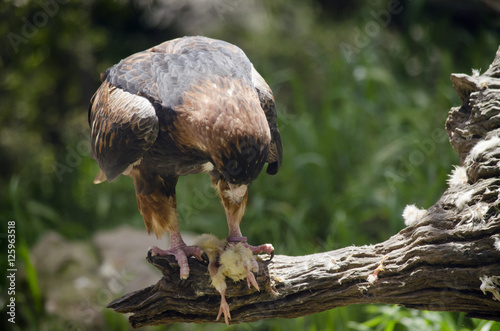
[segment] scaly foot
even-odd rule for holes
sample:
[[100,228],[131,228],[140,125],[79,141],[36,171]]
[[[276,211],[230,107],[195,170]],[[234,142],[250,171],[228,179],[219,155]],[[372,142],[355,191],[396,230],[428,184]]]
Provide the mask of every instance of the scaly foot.
[[180,279],[188,279],[189,275],[190,268],[189,270],[188,257],[192,256],[201,261],[203,261],[202,255],[204,254],[203,250],[197,246],[188,246],[184,244],[164,250],[154,246],[150,248],[152,252],[152,256],[158,255],[163,256],[167,255],[171,255],[175,256],[180,268]]

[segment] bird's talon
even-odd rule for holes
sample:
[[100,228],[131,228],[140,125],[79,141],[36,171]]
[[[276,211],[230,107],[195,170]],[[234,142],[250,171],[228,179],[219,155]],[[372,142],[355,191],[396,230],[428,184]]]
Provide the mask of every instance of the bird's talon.
[[187,279],[189,276],[189,262],[188,264],[189,257],[194,256],[197,260],[203,261],[202,257],[201,257],[204,253],[200,247],[196,246],[189,246],[182,244],[175,247],[165,250],[163,250],[155,246],[151,248],[151,256],[160,255],[158,256],[172,255],[174,256],[180,268],[180,279]]
[[208,256],[204,251],[201,256],[202,260],[202,262],[203,262],[208,265],[210,261],[209,262],[209,258]]
[[274,250],[270,252],[270,258],[267,260],[263,262],[269,262],[273,259],[274,255],[275,255]]

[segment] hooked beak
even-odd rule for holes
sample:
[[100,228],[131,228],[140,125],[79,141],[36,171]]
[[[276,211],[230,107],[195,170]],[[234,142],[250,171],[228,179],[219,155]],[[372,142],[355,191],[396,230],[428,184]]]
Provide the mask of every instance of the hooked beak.
[[234,203],[240,203],[243,199],[247,192],[248,186],[246,185],[237,185],[229,183],[228,182],[229,188],[229,190],[225,192],[227,197],[231,199]]

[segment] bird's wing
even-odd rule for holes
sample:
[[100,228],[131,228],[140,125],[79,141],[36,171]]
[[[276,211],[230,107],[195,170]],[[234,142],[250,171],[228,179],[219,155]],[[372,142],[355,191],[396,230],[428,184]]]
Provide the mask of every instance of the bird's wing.
[[266,170],[267,173],[272,175],[276,174],[281,166],[283,154],[283,151],[281,138],[277,123],[277,115],[276,106],[272,92],[270,88],[261,75],[257,72],[252,65],[252,82],[258,94],[261,106],[266,116],[271,132],[271,140],[270,151],[267,160],[269,164]]
[[[91,129],[91,153],[106,176],[107,180],[111,181],[127,170],[131,165],[139,161],[146,150],[150,148],[156,140],[159,130],[159,123],[155,108],[155,98],[149,94],[147,89],[144,93],[140,86],[149,86],[151,75],[149,56],[144,51],[123,60],[120,64],[109,69],[106,73],[102,84],[92,99],[89,111],[89,122]],[[117,68],[121,65],[126,68]],[[115,85],[111,82],[120,82]]]
[[[158,112],[173,108],[180,102],[180,97],[186,87],[194,81],[193,77],[187,77],[185,68],[189,61],[182,54],[182,49],[186,44],[194,42],[202,38],[178,38],[161,44],[147,50],[132,55],[124,59],[101,75],[102,85],[93,97],[89,111],[89,122],[91,129],[91,154],[97,161],[107,180],[111,181],[128,169],[131,165],[139,161],[144,154],[155,142],[159,133],[159,123]],[[104,177],[101,173],[96,179],[96,183],[102,181]],[[161,130],[168,130],[163,126]]]

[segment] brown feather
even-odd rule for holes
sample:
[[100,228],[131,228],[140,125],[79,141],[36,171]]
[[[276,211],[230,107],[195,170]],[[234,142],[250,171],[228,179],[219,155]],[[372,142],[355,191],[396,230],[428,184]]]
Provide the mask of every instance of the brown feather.
[[177,218],[175,205],[176,205],[175,197],[168,197],[159,192],[158,190],[147,195],[138,194],[136,197],[139,210],[143,218],[148,234],[150,234],[154,232],[157,238],[162,237],[167,231],[171,231],[171,227],[176,224]]
[[104,81],[94,96],[92,102],[90,115],[91,135],[91,154],[97,161],[100,167],[104,172],[108,180],[112,181],[132,164],[140,159],[144,152],[148,150],[156,140],[159,128],[158,121],[154,108],[148,99],[128,93]]
[[212,80],[201,80],[193,91],[185,92],[183,96],[183,103],[176,108],[177,117],[174,126],[176,144],[181,150],[198,149],[203,151],[212,156],[216,156],[222,151],[231,149],[230,143],[239,148],[240,141],[250,137],[259,137],[262,145],[268,145],[270,141],[270,130],[264,113],[261,107],[255,89],[242,82],[227,78],[219,78]]
[[148,233],[153,233],[159,238],[177,224],[175,185],[178,179],[174,178],[170,181],[163,179],[159,176],[154,176],[146,170],[143,165],[139,165],[130,170],[130,175],[133,179],[136,190],[136,197],[139,211],[141,212]]

